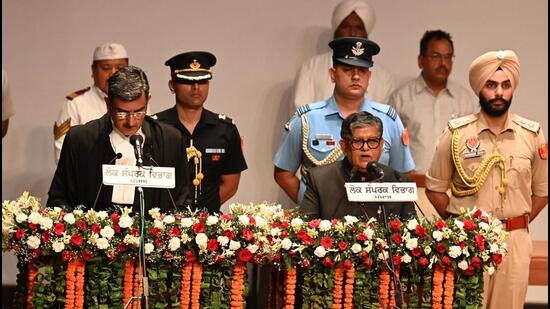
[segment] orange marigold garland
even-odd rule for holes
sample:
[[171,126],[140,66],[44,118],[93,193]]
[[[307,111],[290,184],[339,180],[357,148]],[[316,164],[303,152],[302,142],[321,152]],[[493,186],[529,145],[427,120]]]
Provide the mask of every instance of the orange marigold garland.
[[445,269],[444,299],[443,303],[444,305],[444,309],[452,309],[453,307],[454,284],[454,277],[455,273],[454,269],[453,269],[449,267]]
[[246,271],[246,265],[239,263],[233,267],[233,275],[231,285],[231,309],[240,309],[244,308],[243,298],[244,284],[244,278]]
[[344,309],[352,309],[353,307],[353,291],[355,279],[355,270],[354,265],[350,262],[350,266],[346,268],[345,275],[346,275],[344,291]]
[[134,264],[133,260],[129,259],[128,258],[125,262],[124,283],[123,300],[122,305],[124,306],[129,301],[132,296],[133,290],[133,282]]
[[75,261],[76,267],[76,272],[75,295],[75,308],[78,309],[83,309],[84,307],[84,300],[85,278],[85,262],[81,259],[79,259]]
[[192,278],[191,295],[191,308],[194,309],[199,309],[200,307],[200,295],[201,291],[202,273],[202,265],[196,262],[193,262]]
[[[392,280],[390,280],[390,286],[391,296],[390,301],[389,308],[395,308],[396,306],[396,298],[395,300],[396,292],[396,288],[394,285],[394,281]],[[397,279],[398,283],[399,281],[399,269],[395,269],[395,275]],[[398,286],[397,288],[399,288]],[[390,277],[391,279],[391,276]]]
[[72,261],[68,262],[66,273],[65,275],[66,279],[66,292],[65,309],[70,309],[74,308],[75,304],[76,276],[76,261]]
[[32,309],[32,307],[33,289],[36,283],[35,280],[38,273],[38,268],[33,265],[35,264],[29,263],[28,266],[28,286],[27,303],[27,307],[28,309]]
[[287,268],[285,282],[286,283],[284,288],[285,290],[284,298],[285,302],[284,308],[287,309],[293,309],[294,307],[295,300],[296,278],[297,274],[296,269],[296,267],[292,267],[288,269]]
[[441,266],[437,265],[436,265],[434,270],[433,273],[433,279],[432,302],[432,308],[434,309],[438,309],[442,308],[442,303],[441,305],[443,293],[443,285],[444,275]]
[[181,309],[185,309],[189,308],[190,300],[191,282],[191,278],[192,274],[193,264],[189,262],[187,262],[184,266],[182,272],[181,294],[180,295],[180,307]]
[[[142,271],[141,266],[134,268],[134,278],[133,293],[137,295],[143,295],[142,275]],[[133,309],[137,309],[141,308],[141,299],[135,299],[133,303]]]
[[383,309],[388,308],[389,302],[389,295],[390,277],[389,273],[387,269],[385,269],[381,271],[380,276],[379,299],[379,308]]
[[333,298],[333,307],[331,308],[337,309],[341,309],[342,307],[343,288],[344,276],[344,270],[343,266],[336,266],[335,268],[334,277]]

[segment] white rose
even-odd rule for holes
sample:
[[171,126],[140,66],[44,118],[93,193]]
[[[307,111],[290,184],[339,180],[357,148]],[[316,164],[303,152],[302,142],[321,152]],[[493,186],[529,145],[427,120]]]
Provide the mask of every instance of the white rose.
[[225,236],[218,236],[217,238],[217,242],[222,246],[226,246],[229,242],[229,238]]
[[238,220],[244,225],[246,226],[249,225],[249,217],[246,215],[240,215],[239,217],[238,215]]
[[314,254],[318,257],[322,258],[326,255],[326,251],[324,247],[323,246],[319,246],[314,250]]
[[206,225],[209,226],[216,224],[219,220],[217,216],[208,216],[207,220],[206,221]]
[[[35,224],[39,224],[40,221],[42,217],[38,212],[33,212],[29,215],[28,219],[29,223]],[[74,219],[73,222],[74,224]]]
[[144,246],[144,248],[145,254],[149,254],[153,252],[154,248],[154,245],[151,243],[146,243]]
[[79,209],[77,209],[73,211],[73,214],[79,216],[81,216],[83,214],[83,210]]
[[281,247],[285,250],[289,250],[292,246],[292,241],[290,239],[286,238],[281,242]]
[[114,235],[114,231],[110,226],[106,226],[100,230],[100,235],[108,239],[111,239]]
[[463,270],[466,270],[468,267],[468,263],[465,261],[463,260],[459,262],[457,266],[459,266],[457,267]]
[[427,256],[428,255],[432,252],[432,250],[430,246],[425,246],[424,248],[424,252]]
[[39,237],[32,235],[34,236],[30,236],[27,241],[27,244],[30,249],[37,249],[40,245],[41,241]]
[[170,224],[175,222],[175,220],[174,216],[170,215],[168,215],[164,217],[163,222],[167,224]]
[[412,219],[407,222],[407,228],[410,230],[415,230],[418,224],[417,220],[416,219]]
[[432,233],[432,236],[435,240],[440,241],[442,240],[443,234],[441,231],[437,231],[437,230]]
[[106,219],[108,217],[108,213],[105,211],[101,211],[97,212],[97,217],[102,220]]
[[58,241],[54,241],[52,244],[52,248],[54,252],[58,253],[64,250],[65,246],[63,242]]
[[369,241],[366,245],[365,250],[368,254],[369,253],[372,251],[373,247],[372,243],[370,242]]
[[279,235],[280,235],[281,231],[277,226],[276,228],[272,228],[270,232],[271,235],[275,237]]
[[488,250],[492,253],[495,253],[499,251],[499,248],[497,244],[493,243],[490,246],[490,250]]
[[351,250],[352,252],[356,254],[360,252],[362,249],[361,245],[357,243],[356,243],[352,245]]
[[321,220],[319,226],[319,230],[322,231],[327,231],[331,229],[331,222],[328,220]]
[[449,249],[449,256],[454,259],[461,255],[462,251],[462,249],[458,246],[451,246]]
[[160,208],[157,207],[150,209],[148,212],[151,217],[155,219],[160,218]]
[[256,226],[260,227],[262,228],[267,226],[267,222],[263,216],[257,215],[254,217],[256,222]]
[[413,249],[418,247],[418,240],[417,238],[413,238],[411,239],[407,239],[406,244],[406,248],[410,250],[414,250]]
[[23,213],[20,213],[16,215],[16,220],[18,223],[22,223],[26,221],[28,218],[28,216],[27,215]]
[[94,245],[97,241],[99,238],[100,237],[96,234],[94,233],[90,235],[87,242],[90,244]]
[[296,228],[301,227],[302,223],[303,225],[303,220],[299,218],[293,218],[290,223],[293,228]]
[[155,219],[154,222],[154,227],[162,230],[164,229],[164,224],[162,220]]
[[182,243],[186,244],[187,243],[190,241],[190,237],[185,233],[183,233],[180,238],[181,238]]
[[43,230],[47,230],[52,228],[53,224],[53,220],[47,217],[42,217],[40,221],[40,225]]
[[374,230],[371,228],[367,228],[364,232],[366,235],[368,239],[372,239],[372,238],[374,234]]
[[190,218],[185,217],[187,218],[182,218],[181,221],[181,225],[186,228],[188,228],[192,226],[193,224],[193,220]]
[[124,215],[122,217],[121,215],[119,222],[119,226],[122,228],[127,228],[131,227],[133,223],[133,219],[131,217]]
[[202,251],[206,250],[207,246],[208,238],[205,233],[200,233],[196,235],[195,240],[196,243],[199,247],[201,251]]
[[135,237],[131,235],[126,235],[123,241],[127,244],[129,245],[138,246],[139,242],[139,237]]
[[109,248],[109,241],[105,238],[98,238],[96,242],[96,244],[97,248],[101,250],[105,250],[105,249]]
[[75,222],[75,218],[73,214],[72,213],[68,213],[64,215],[63,220],[69,224],[74,224]]
[[480,222],[478,225],[482,230],[487,231],[490,229],[490,225],[485,222]]
[[491,275],[495,272],[495,268],[493,266],[489,266],[486,270],[487,271],[489,275]]
[[344,219],[347,224],[351,224],[350,225],[355,223],[359,221],[358,220],[357,217],[353,216],[348,216],[350,215],[346,216],[345,215]]
[[465,224],[461,221],[456,219],[454,221],[455,227],[456,225],[459,229],[463,229],[464,225]]
[[235,241],[231,240],[229,244],[229,249],[234,251],[238,250],[241,246],[240,243]]
[[407,254],[403,255],[401,258],[401,262],[406,263],[410,263],[412,259],[411,256],[410,256]]
[[180,239],[176,237],[172,237],[169,242],[168,246],[171,251],[174,251],[180,248],[181,244],[181,243]]
[[248,248],[247,249],[253,254],[257,251],[259,247],[256,245],[250,245],[246,247]]

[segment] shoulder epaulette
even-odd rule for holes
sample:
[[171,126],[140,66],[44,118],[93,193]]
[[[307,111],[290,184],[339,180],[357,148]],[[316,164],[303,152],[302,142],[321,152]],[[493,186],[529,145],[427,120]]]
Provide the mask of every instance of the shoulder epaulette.
[[516,114],[513,120],[513,121],[522,127],[528,130],[538,134],[540,128],[540,124],[538,122],[527,119],[517,115]]
[[377,110],[385,114],[395,121],[397,117],[398,113],[397,112],[392,106],[384,104],[374,102],[370,102],[374,104],[372,104],[372,108]]
[[66,96],[67,101],[68,100],[72,100],[90,90],[90,87],[88,87],[83,89],[82,89],[71,93]]
[[477,118],[474,113],[469,115],[465,116],[449,120],[448,123],[449,130],[452,131],[457,128],[461,127],[470,123],[476,120]]
[[234,125],[235,125],[235,122],[230,118],[223,114],[218,114],[218,119],[219,119],[226,122],[227,123]]
[[303,105],[297,108],[296,115],[299,117],[304,114],[312,110],[314,110],[322,108],[328,104],[324,101],[320,102],[308,104]]

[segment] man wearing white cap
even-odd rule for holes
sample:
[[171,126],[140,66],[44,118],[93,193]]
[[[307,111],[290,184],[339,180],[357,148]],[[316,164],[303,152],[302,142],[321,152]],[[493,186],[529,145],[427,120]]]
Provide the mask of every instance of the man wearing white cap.
[[[527,225],[544,209],[548,201],[548,147],[539,123],[521,117],[508,111],[512,101],[513,94],[519,82],[520,66],[516,54],[510,50],[501,50],[486,53],[474,60],[470,67],[469,79],[471,87],[479,98],[481,109],[479,113],[451,120],[439,139],[431,166],[426,175],[426,194],[439,213],[445,218],[449,215],[459,214],[461,208],[470,209],[476,206],[500,219],[509,233],[507,240],[507,255],[502,259],[502,263],[491,278],[485,278],[484,306],[488,308],[523,308],[527,290],[532,246]],[[449,187],[453,193],[450,197],[445,193]]]
[[117,43],[105,43],[95,48],[93,55],[93,62],[91,66],[94,85],[90,87],[76,91],[66,96],[67,101],[63,104],[57,120],[54,126],[54,137],[55,159],[56,163],[58,162],[65,135],[72,126],[86,123],[91,120],[97,119],[107,112],[107,108],[104,98],[107,97],[108,87],[108,79],[119,69],[128,65],[128,55],[124,46]]
[[[294,92],[294,97],[291,103],[291,111],[305,104],[324,100],[332,96],[334,89],[334,83],[331,79],[328,72],[332,65],[332,51],[315,56],[311,58],[302,65],[297,75]],[[335,7],[332,18],[332,28],[334,32],[334,38],[347,37],[359,37],[368,38],[375,26],[376,18],[374,9],[370,4],[363,0],[344,0]],[[370,100],[383,103],[387,103],[391,94],[395,87],[393,78],[388,71],[378,64],[373,68],[366,96]]]

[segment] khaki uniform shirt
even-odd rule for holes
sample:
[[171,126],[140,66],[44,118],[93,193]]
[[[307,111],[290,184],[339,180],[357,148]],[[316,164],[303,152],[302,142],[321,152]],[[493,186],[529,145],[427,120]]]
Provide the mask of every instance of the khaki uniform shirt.
[[[431,166],[426,175],[426,187],[430,190],[437,192],[446,192],[451,185],[451,181],[461,182],[452,159],[451,151],[452,129],[459,130],[460,134],[459,148],[460,160],[467,174],[472,176],[484,158],[497,150],[505,159],[506,174],[510,182],[506,188],[505,200],[499,193],[499,188],[501,184],[501,172],[497,165],[493,165],[484,184],[476,194],[464,197],[451,196],[447,211],[454,214],[460,214],[460,208],[470,209],[476,206],[492,214],[500,219],[515,217],[531,211],[531,196],[547,196],[548,168],[546,140],[537,123],[518,116],[510,112],[503,130],[496,136],[490,131],[482,114],[478,113],[450,121],[449,126],[439,138]],[[477,138],[480,142],[477,151],[485,151],[483,155],[470,158],[463,157],[471,150],[465,145],[468,138]]]

